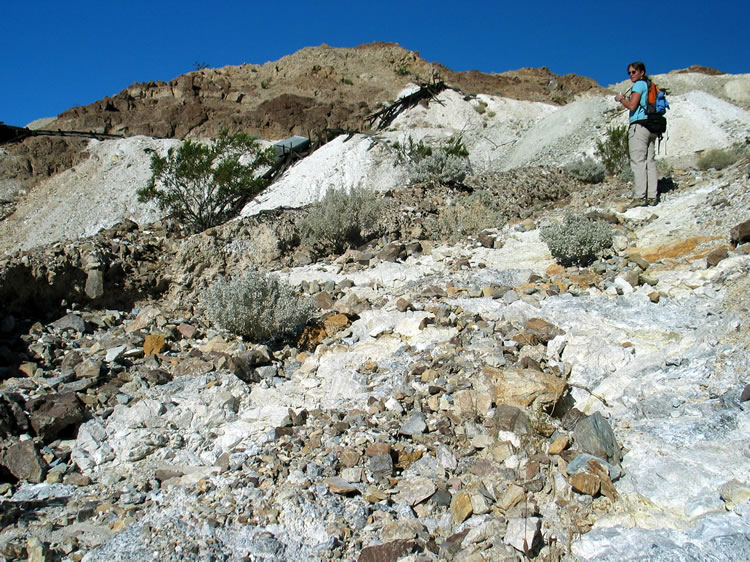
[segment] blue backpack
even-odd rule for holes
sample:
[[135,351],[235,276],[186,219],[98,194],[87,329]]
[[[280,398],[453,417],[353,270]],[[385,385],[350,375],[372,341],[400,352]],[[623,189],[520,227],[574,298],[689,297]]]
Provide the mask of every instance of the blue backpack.
[[647,115],[656,114],[664,115],[669,107],[669,103],[666,98],[666,90],[660,90],[652,81],[647,81],[647,97],[645,110]]
[[647,118],[640,122],[652,133],[661,137],[666,130],[667,122],[664,116],[669,107],[669,103],[666,97],[667,92],[658,88],[652,81],[646,81],[647,87],[645,110]]

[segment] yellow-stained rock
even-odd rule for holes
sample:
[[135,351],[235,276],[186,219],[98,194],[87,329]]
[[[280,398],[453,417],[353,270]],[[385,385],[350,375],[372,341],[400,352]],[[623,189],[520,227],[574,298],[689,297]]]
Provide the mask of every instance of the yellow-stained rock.
[[161,353],[164,349],[166,345],[166,340],[164,336],[155,334],[151,334],[145,337],[143,347],[144,355],[153,355]]
[[570,483],[574,490],[580,493],[592,496],[596,496],[599,493],[601,485],[601,480],[597,475],[584,472],[578,472],[570,477]]
[[323,320],[323,324],[327,335],[330,337],[334,335],[349,325],[349,320],[347,316],[343,314],[334,314],[327,317]]
[[466,492],[462,491],[454,495],[451,502],[450,509],[454,524],[458,525],[471,515],[473,511],[471,500],[471,496]]
[[607,469],[603,467],[600,463],[592,459],[587,464],[588,471],[598,477],[600,481],[600,492],[614,502],[617,498],[617,492],[614,485],[611,480]]
[[542,405],[549,405],[557,401],[565,387],[565,381],[546,373],[530,369],[508,368],[497,369],[485,365],[483,370],[484,378],[492,393],[493,401],[497,404],[505,404],[520,407],[525,407],[535,403]]
[[579,272],[571,275],[570,274],[569,280],[573,283],[583,288],[587,288],[594,285],[600,276],[591,270],[589,269],[584,269]]
[[503,494],[498,500],[497,505],[501,510],[506,511],[516,505],[525,498],[525,494],[524,490],[522,487],[515,484],[510,484]]
[[566,449],[569,443],[569,438],[566,436],[559,436],[550,446],[547,454],[553,455],[557,455]]
[[689,257],[693,259],[698,259],[705,256],[713,250],[712,248],[696,254],[696,248],[700,245],[715,239],[711,237],[698,236],[656,246],[641,248],[631,248],[626,251],[627,255],[637,254],[650,263],[653,263],[662,259],[673,258]]
[[432,369],[426,369],[421,375],[421,381],[424,383],[429,383],[435,380],[438,376],[438,372]]
[[327,338],[327,331],[325,327],[317,324],[312,324],[305,327],[297,340],[298,347],[309,350],[313,350]]
[[28,377],[33,377],[36,373],[37,367],[36,363],[32,362],[24,362],[19,365],[18,370],[23,374]]

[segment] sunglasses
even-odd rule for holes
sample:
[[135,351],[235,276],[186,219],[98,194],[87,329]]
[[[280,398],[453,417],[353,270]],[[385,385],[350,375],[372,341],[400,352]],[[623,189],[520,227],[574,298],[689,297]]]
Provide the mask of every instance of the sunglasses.
[[632,71],[628,71],[629,76],[630,75],[633,75],[637,73],[637,71],[635,70],[630,70]]

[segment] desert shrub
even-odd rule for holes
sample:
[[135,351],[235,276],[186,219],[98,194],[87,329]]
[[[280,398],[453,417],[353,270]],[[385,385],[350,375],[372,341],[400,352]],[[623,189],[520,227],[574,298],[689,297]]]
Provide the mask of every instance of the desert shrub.
[[628,127],[624,125],[609,128],[605,140],[598,140],[596,143],[596,154],[601,160],[608,174],[613,175],[621,175],[629,169]]
[[415,143],[410,136],[405,144],[395,143],[393,145],[397,152],[397,164],[407,166],[410,183],[425,183],[431,185],[445,185],[461,183],[470,171],[469,153],[461,136],[454,136],[435,146],[429,145],[422,140]]
[[309,213],[306,218],[301,221],[300,228],[302,240],[311,245],[317,245],[340,253],[348,247],[358,245],[362,240],[363,233],[371,230],[377,225],[383,211],[383,204],[372,191],[364,188],[353,188],[348,191],[344,189],[329,189],[321,201],[311,206]]
[[725,168],[736,162],[739,158],[737,151],[724,149],[713,149],[706,152],[697,159],[697,167],[701,170],[707,170],[712,168],[718,170]]
[[483,230],[500,226],[505,223],[506,218],[498,205],[496,197],[486,190],[479,190],[465,197],[458,198],[453,204],[441,208],[439,216],[428,218],[425,223],[427,230],[433,233],[437,239],[453,242],[468,236],[476,236]]
[[202,295],[201,303],[211,321],[225,329],[254,341],[262,341],[294,332],[299,326],[305,323],[313,316],[315,309],[311,299],[298,296],[292,287],[278,279],[275,275],[265,274],[255,271],[250,271],[228,281],[222,277],[215,281]]
[[[165,158],[154,154],[151,160],[152,175],[147,186],[137,191],[140,202],[155,200],[162,211],[167,211],[176,218],[186,221],[188,227],[198,231],[220,224],[225,221],[243,199],[257,195],[266,185],[266,180],[258,176],[258,169],[273,162],[273,149],[263,150],[255,140],[245,134],[229,135],[224,131],[218,139],[206,144],[186,140],[176,149],[170,148]],[[241,163],[242,156],[248,156],[252,159],[246,164]]]
[[394,67],[394,71],[397,75],[401,76],[405,76],[411,74],[411,70],[406,62],[403,62]]
[[474,110],[481,115],[482,114],[484,114],[487,110],[488,105],[487,102],[480,100],[477,105],[473,106]]
[[605,178],[606,173],[605,166],[592,157],[588,156],[566,166],[566,171],[573,177],[585,183],[593,184],[602,182]]
[[540,234],[541,240],[546,243],[552,255],[563,265],[579,265],[586,266],[596,259],[597,253],[612,246],[612,233],[610,227],[605,223],[593,220],[581,215],[567,214],[562,223],[549,226],[541,229]]

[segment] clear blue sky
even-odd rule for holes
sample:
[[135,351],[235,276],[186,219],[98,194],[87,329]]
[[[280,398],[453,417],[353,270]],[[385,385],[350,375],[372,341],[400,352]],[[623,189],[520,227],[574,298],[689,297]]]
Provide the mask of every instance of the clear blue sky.
[[465,1],[403,1],[265,0],[162,1],[4,0],[0,8],[2,67],[0,74],[0,122],[22,126],[35,119],[55,115],[75,105],[84,105],[115,94],[136,82],[172,79],[191,70],[197,61],[213,67],[273,61],[307,46],[351,47],[375,41],[393,42],[457,71],[476,69],[485,72],[499,72],[526,67],[546,66],[558,74],[574,73],[587,76],[605,86],[624,80],[626,63],[643,59],[654,74],[701,64],[732,73],[750,73],[750,51],[747,38],[750,21],[750,2],[736,0],[664,2],[614,1],[547,2]]

